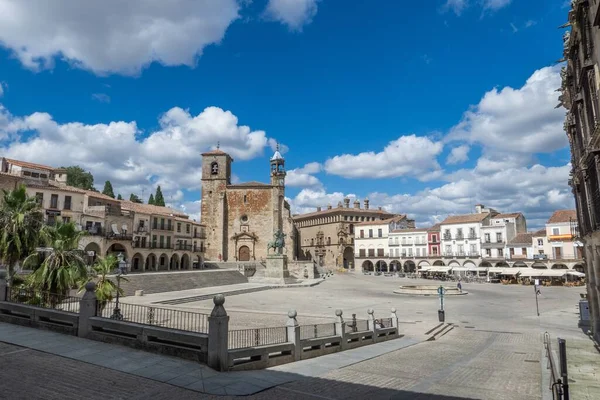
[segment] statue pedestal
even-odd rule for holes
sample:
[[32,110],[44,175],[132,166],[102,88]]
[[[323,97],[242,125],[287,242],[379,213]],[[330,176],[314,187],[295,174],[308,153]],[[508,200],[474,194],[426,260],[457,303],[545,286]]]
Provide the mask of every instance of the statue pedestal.
[[290,277],[287,264],[287,256],[280,254],[273,254],[267,256],[266,262],[265,281],[269,283],[280,284],[292,283],[294,279]]

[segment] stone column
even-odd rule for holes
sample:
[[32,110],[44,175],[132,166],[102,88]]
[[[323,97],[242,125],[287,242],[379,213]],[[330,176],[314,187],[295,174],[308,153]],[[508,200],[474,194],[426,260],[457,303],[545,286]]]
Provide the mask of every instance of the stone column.
[[347,346],[347,341],[345,329],[346,324],[343,318],[343,312],[340,308],[335,311],[336,318],[335,327],[335,332],[337,336],[340,336],[341,340],[341,350],[345,350]]
[[6,278],[7,276],[7,271],[3,270],[0,270],[0,301],[6,301],[8,298],[8,283]]
[[80,337],[86,337],[90,334],[92,330],[90,318],[96,316],[98,304],[96,296],[96,283],[90,281],[85,286],[86,291],[80,302],[78,329],[77,335]]
[[224,307],[225,298],[223,294],[219,294],[213,297],[214,307],[208,319],[209,330],[208,351],[208,366],[219,371],[226,371],[229,369],[228,350],[228,328],[229,318]]
[[294,344],[294,360],[298,362],[301,358],[302,352],[302,348],[300,340],[300,327],[296,318],[297,316],[297,311],[293,309],[288,312],[288,320],[286,324],[287,332],[287,341]]

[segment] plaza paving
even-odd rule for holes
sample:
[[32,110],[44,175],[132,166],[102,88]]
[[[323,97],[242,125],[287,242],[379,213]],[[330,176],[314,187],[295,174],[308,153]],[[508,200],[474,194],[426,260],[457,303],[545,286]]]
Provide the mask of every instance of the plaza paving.
[[[388,316],[391,307],[397,307],[403,338],[309,360],[284,365],[261,371],[218,373],[198,364],[112,345],[12,325],[0,324],[0,342],[8,343],[0,347],[0,399],[67,399],[72,398],[107,399],[228,398],[203,394],[207,392],[228,395],[251,394],[248,399],[456,399],[467,398],[490,399],[542,399],[544,370],[541,333],[547,331],[555,338],[582,339],[583,335],[577,328],[577,302],[582,288],[543,288],[540,300],[540,318],[535,313],[535,299],[532,287],[483,284],[464,284],[467,296],[453,296],[446,299],[447,321],[457,324],[453,330],[433,341],[425,341],[428,332],[437,325],[437,297],[410,297],[393,294],[392,290],[400,284],[418,284],[417,280],[344,274],[336,276],[312,288],[277,289],[227,297],[225,305],[234,327],[283,325],[288,308],[298,309],[300,324],[332,318],[335,308],[342,308],[347,319],[354,313],[365,319],[367,308],[374,308],[377,316]],[[179,309],[210,310],[212,302],[208,300],[174,306]],[[135,299],[152,302],[152,295]],[[226,287],[214,289],[227,292]]]

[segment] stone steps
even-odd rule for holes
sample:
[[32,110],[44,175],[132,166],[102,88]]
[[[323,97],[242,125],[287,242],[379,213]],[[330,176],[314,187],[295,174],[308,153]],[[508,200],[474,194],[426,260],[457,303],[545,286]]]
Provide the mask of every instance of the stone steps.
[[[152,303],[155,304],[175,305],[206,300],[211,299],[216,295],[214,293],[212,294],[201,295],[162,301]],[[223,293],[226,297],[263,291],[269,290],[274,288],[266,286],[267,287],[262,287],[230,291]]]
[[248,279],[236,270],[225,269],[225,270],[194,271],[186,272],[152,273],[136,274],[129,274],[124,276],[129,282],[122,280],[120,286],[124,291],[126,296],[130,296],[134,295],[136,290],[143,290],[145,294],[168,292],[194,289],[208,287],[231,285],[244,283],[248,283]]

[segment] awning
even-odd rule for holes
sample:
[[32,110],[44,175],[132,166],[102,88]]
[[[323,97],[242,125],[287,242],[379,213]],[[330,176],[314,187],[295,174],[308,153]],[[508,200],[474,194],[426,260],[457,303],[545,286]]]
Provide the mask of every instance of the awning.
[[468,268],[464,267],[453,267],[452,270],[452,272],[465,272],[469,270]]
[[521,272],[520,275],[522,277],[562,277],[568,273],[568,270],[554,270],[534,269],[529,269]]
[[575,276],[578,277],[585,277],[585,274],[577,271],[572,270],[568,270],[566,273],[569,275]]
[[537,269],[526,269],[525,271],[523,268],[520,272],[520,276],[523,277],[539,277],[543,276],[544,272],[547,272],[547,270]]
[[516,275],[520,272],[519,271],[515,269],[510,269],[511,268],[507,269],[503,269],[501,273],[499,274],[504,275],[512,275],[510,276]]
[[420,269],[418,269],[418,272],[427,272],[432,268],[430,267],[424,267]]
[[486,269],[488,272],[497,273],[502,273],[502,271],[506,268],[494,267],[490,267]]
[[448,273],[448,271],[453,267],[442,266],[444,267],[437,266],[435,267],[433,267],[429,268],[428,272],[441,272]]

